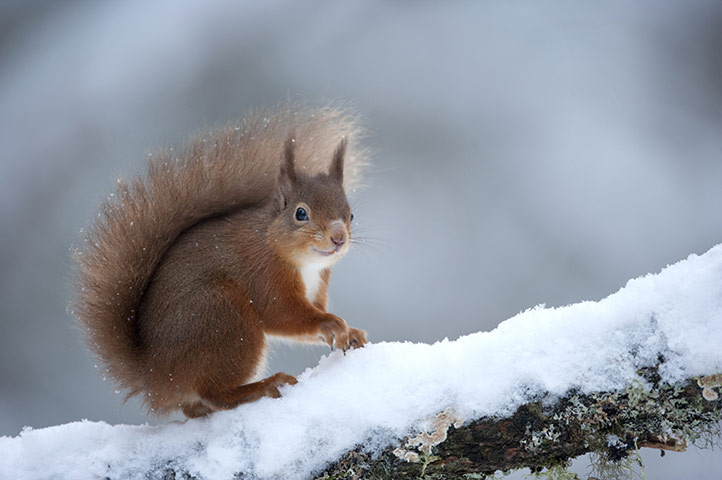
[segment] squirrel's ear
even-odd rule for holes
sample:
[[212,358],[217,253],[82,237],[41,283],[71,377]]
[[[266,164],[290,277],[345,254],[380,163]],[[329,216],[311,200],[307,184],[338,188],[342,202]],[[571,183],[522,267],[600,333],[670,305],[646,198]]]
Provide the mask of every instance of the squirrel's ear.
[[344,136],[336,149],[334,155],[328,175],[336,179],[341,183],[343,182],[343,178],[344,158],[346,147],[347,142]]
[[284,152],[284,159],[281,164],[278,180],[278,190],[277,194],[281,208],[284,208],[286,203],[286,198],[296,180],[295,167],[295,141],[293,138],[289,138],[286,142]]

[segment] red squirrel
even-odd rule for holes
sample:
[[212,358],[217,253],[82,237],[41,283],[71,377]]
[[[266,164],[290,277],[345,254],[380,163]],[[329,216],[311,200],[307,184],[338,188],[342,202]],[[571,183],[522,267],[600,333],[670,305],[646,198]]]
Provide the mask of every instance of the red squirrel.
[[364,151],[354,143],[361,133],[355,117],[338,108],[285,107],[248,116],[240,127],[229,126],[196,138],[180,151],[168,150],[150,156],[146,175],[127,182],[118,179],[117,192],[103,204],[95,224],[86,231],[84,249],[75,250],[77,295],[73,310],[85,332],[91,349],[100,357],[109,375],[132,396],[140,394],[149,410],[162,415],[179,409],[188,417],[197,417],[265,397],[279,397],[279,386],[297,383],[294,377],[281,372],[263,379],[268,335],[304,342],[320,342],[343,349],[364,347],[366,332],[348,326],[343,319],[326,311],[330,267],[346,254],[352,241],[352,215],[345,191],[358,185],[366,160]]

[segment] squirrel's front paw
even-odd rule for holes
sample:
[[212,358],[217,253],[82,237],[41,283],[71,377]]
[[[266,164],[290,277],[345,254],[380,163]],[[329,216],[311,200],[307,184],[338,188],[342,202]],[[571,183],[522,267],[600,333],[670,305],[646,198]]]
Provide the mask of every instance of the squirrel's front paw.
[[366,336],[365,331],[353,328],[349,328],[345,321],[336,315],[330,314],[325,314],[323,319],[320,323],[319,330],[320,335],[332,349],[335,347],[343,350],[344,352],[350,348],[358,348],[364,346],[366,342]]
[[334,347],[343,348],[348,344],[349,327],[343,319],[335,315],[326,312],[321,319],[319,325],[319,336],[333,349]]
[[360,348],[364,346],[367,342],[366,337],[366,333],[364,330],[353,328],[349,328],[349,344],[351,348]]

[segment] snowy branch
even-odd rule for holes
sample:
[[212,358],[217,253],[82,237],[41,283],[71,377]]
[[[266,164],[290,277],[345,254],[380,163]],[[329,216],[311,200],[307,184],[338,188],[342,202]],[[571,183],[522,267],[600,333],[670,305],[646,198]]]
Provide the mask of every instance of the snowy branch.
[[423,478],[443,479],[476,478],[497,472],[528,468],[533,472],[558,466],[565,467],[569,460],[588,453],[596,454],[602,465],[614,465],[644,447],[677,452],[685,451],[688,443],[703,445],[719,440],[722,414],[722,401],[712,388],[721,386],[722,374],[688,381],[678,386],[661,383],[656,369],[650,369],[642,374],[649,382],[646,388],[641,385],[631,387],[622,392],[605,392],[586,395],[574,392],[548,406],[541,400],[523,405],[510,417],[501,419],[483,418],[455,428],[453,412],[445,412],[436,417],[431,432],[408,438],[402,447],[385,449],[381,455],[370,455],[359,448],[347,453],[327,469],[318,479],[399,478]]

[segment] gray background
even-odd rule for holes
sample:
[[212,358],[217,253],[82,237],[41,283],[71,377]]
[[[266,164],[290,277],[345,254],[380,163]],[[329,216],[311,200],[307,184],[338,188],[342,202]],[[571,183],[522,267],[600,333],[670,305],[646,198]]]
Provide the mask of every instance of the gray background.
[[[332,310],[368,332],[371,340],[433,341],[491,328],[517,312],[542,302],[550,306],[603,298],[629,280],[722,242],[722,4],[718,1],[589,1],[403,2],[358,1],[136,2],[0,2],[0,433],[15,436],[24,425],[40,427],[81,419],[136,423],[149,420],[133,400],[123,406],[111,383],[102,380],[65,308],[68,300],[69,248],[117,177],[141,167],[146,152],[178,142],[200,127],[241,117],[245,110],[287,98],[351,100],[365,116],[375,153],[369,188],[354,200],[356,218],[370,244],[351,253],[335,270],[331,287]],[[722,468],[720,453],[694,451],[657,460],[657,452],[645,452],[649,478],[714,478]],[[296,374],[315,363],[324,349],[284,347],[275,353],[272,367]]]

